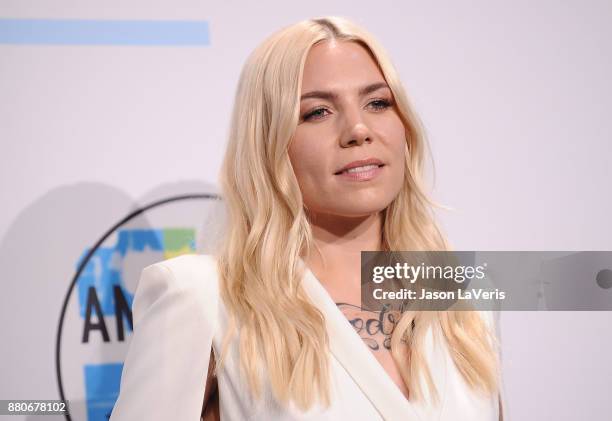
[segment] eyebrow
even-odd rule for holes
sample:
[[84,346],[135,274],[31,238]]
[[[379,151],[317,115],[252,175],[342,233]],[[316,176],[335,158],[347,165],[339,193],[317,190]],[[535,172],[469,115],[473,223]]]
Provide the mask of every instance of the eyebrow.
[[[333,100],[338,98],[338,94],[330,91],[325,91],[317,90],[306,93],[301,96],[300,101],[310,98],[317,98],[329,100]],[[382,88],[389,88],[388,84],[384,82],[379,82],[370,84],[360,88],[358,92],[360,97]]]

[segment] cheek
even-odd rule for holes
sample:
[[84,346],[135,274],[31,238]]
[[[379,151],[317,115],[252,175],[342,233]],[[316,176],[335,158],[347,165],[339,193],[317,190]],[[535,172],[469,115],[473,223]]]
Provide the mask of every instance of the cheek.
[[398,155],[402,155],[397,157],[403,160],[405,156],[407,152],[407,135],[406,130],[398,115],[394,115],[391,122],[389,122],[388,129],[389,127],[388,134],[386,137],[389,141],[389,147]]
[[399,117],[395,115],[389,120],[385,126],[385,130],[384,139],[386,139],[389,155],[391,167],[391,175],[390,190],[396,193],[400,190],[404,183],[405,174],[406,170],[405,165],[406,158],[408,154],[407,135],[405,128]]
[[408,156],[408,151],[407,134],[404,126],[398,118],[397,122],[389,136],[389,148],[393,161],[394,167],[403,181],[405,170],[405,163]]
[[329,210],[329,204],[337,198],[333,177],[333,164],[332,159],[334,155],[333,146],[330,142],[326,144],[321,140],[329,138],[322,134],[309,133],[309,136],[296,135],[289,147],[288,153],[302,196],[303,202],[310,210],[322,212]]
[[326,163],[324,159],[326,154],[316,143],[304,137],[296,136],[293,140],[289,148],[289,157],[301,190],[310,189],[316,186],[317,180],[321,178],[325,172]]

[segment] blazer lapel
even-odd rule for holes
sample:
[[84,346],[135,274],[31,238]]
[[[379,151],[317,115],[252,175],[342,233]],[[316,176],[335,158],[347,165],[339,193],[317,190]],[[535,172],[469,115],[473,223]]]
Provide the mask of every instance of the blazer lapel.
[[300,261],[304,267],[303,287],[313,303],[325,315],[329,338],[330,350],[335,357],[346,370],[381,415],[385,421],[416,421],[421,419],[414,407],[405,397],[351,325],[344,315],[337,307],[325,289],[303,261]]

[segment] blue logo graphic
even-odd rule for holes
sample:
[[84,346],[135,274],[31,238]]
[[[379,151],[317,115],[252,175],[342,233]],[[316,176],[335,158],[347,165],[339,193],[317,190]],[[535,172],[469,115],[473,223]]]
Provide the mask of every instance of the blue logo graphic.
[[22,19],[0,18],[0,44],[45,45],[135,45],[158,46],[204,46],[209,44],[209,26],[207,21],[187,20],[95,20],[73,19]]
[[[77,282],[79,307],[79,316],[84,320],[83,337],[82,343],[88,343],[90,336],[100,335],[105,345],[115,339],[110,336],[105,319],[114,316],[117,329],[117,341],[121,342],[125,339],[124,326],[132,332],[132,315],[131,310],[134,297],[133,292],[127,290],[122,269],[127,258],[139,253],[141,258],[133,260],[139,262],[148,260],[152,263],[187,253],[195,252],[195,230],[190,228],[172,228],[170,229],[126,229],[118,231],[118,239],[116,245],[109,247],[99,247],[87,263]],[[118,396],[123,362],[111,362],[98,364],[88,364],[84,366],[85,389],[88,421],[107,421]],[[89,251],[85,250],[79,259],[78,267]]]

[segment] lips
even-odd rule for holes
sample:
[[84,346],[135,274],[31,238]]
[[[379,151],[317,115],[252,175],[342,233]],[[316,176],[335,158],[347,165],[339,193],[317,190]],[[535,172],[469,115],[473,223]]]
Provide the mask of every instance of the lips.
[[338,175],[344,173],[352,173],[364,171],[368,171],[372,169],[384,166],[384,163],[380,160],[376,158],[369,158],[367,159],[354,161],[347,164],[333,174]]

